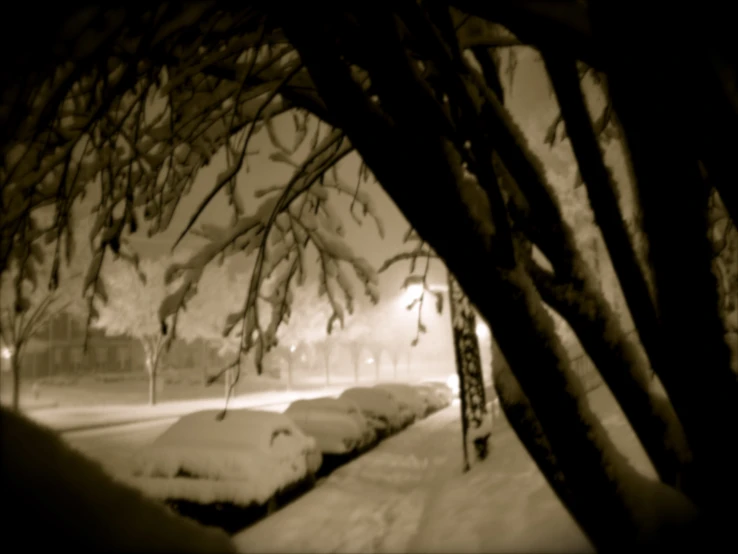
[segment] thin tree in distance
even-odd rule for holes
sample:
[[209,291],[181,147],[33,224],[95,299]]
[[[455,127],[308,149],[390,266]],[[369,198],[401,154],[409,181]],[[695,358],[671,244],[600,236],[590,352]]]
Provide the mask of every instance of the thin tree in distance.
[[140,262],[138,269],[122,261],[112,262],[106,266],[104,276],[107,298],[105,302],[99,301],[95,304],[96,313],[92,324],[94,328],[101,329],[109,336],[125,335],[140,341],[143,348],[145,359],[145,368],[148,378],[148,403],[153,406],[157,401],[157,379],[159,366],[167,346],[172,339],[172,335],[166,335],[162,331],[159,315],[159,307],[172,289],[165,282],[165,268],[161,262],[145,259]]

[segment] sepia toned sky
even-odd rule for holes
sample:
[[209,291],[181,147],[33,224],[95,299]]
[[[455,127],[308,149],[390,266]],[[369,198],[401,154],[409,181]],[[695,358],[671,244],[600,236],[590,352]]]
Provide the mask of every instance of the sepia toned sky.
[[[529,50],[517,49],[514,77],[502,77],[506,95],[505,102],[514,119],[521,128],[530,146],[543,162],[556,190],[572,190],[576,169],[568,141],[559,142],[553,149],[544,144],[544,138],[558,111],[555,98],[547,82],[538,55]],[[365,258],[375,267],[379,267],[385,259],[398,252],[412,248],[412,244],[403,246],[402,238],[410,225],[378,183],[371,181],[360,186],[371,196],[381,217],[385,232],[384,238],[380,237],[375,222],[369,217],[363,217],[363,225],[357,225],[349,214],[350,199],[346,197],[332,198],[346,230],[346,240],[356,253]],[[149,240],[143,230],[130,239],[137,252],[146,257],[165,257],[197,206],[217,180],[218,174],[226,168],[225,153],[213,157],[210,164],[199,172],[192,192],[182,199],[169,229]],[[258,153],[248,158],[248,170],[242,169],[238,177],[238,187],[247,215],[254,212],[262,200],[253,197],[257,189],[286,183],[293,174],[294,167],[270,160],[269,155],[277,149],[270,142],[267,131],[263,130],[252,138],[249,150]],[[401,303],[403,279],[409,274],[409,263],[402,263],[380,276],[380,292],[383,302]],[[217,195],[201,216],[196,227],[203,223],[228,226],[233,209],[227,205],[226,195]],[[429,305],[427,324],[435,342],[450,352],[450,337],[447,309],[443,316],[437,316]],[[339,164],[339,176],[352,186],[357,182],[360,159],[353,153]],[[272,120],[282,143],[290,145],[295,137],[291,115],[287,114]],[[433,284],[446,284],[445,268],[440,261],[432,261],[428,280]],[[621,153],[607,152],[617,180],[627,182]],[[292,159],[299,163],[309,151],[312,133],[316,126],[313,121],[308,137]],[[201,238],[189,237],[181,243],[184,248],[203,245]],[[601,98],[594,93],[589,100],[595,114],[600,108]],[[586,190],[580,186],[576,193],[586,204]],[[413,326],[414,312],[407,312],[408,325]],[[503,74],[511,61],[508,57],[503,63]],[[419,262],[415,272],[422,272],[424,264]],[[629,201],[626,189],[624,199]],[[361,208],[355,210],[361,215]]]

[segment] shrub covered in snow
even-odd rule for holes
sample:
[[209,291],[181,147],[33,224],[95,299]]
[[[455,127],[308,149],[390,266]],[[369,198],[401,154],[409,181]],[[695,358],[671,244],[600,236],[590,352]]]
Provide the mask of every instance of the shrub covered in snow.
[[243,506],[265,503],[277,493],[314,475],[321,463],[321,455],[313,438],[307,437],[291,419],[283,414],[243,409],[229,411],[223,420],[218,419],[219,410],[207,410],[186,415],[166,431],[151,445],[142,449],[133,459],[133,476],[129,482],[153,497],[163,500],[186,500],[203,504],[226,503]]
[[215,553],[235,552],[233,545],[222,531],[203,527],[173,513],[165,507],[149,500],[139,492],[111,479],[99,465],[73,450],[52,432],[22,417],[2,410],[0,416],[0,501],[4,507],[2,524],[3,544],[7,552],[46,552],[67,551],[80,552]]
[[289,416],[291,411],[306,409],[310,410],[317,409],[345,414],[351,417],[356,423],[362,433],[361,443],[360,447],[366,447],[376,443],[377,439],[376,432],[355,402],[345,398],[323,397],[297,400],[290,405],[287,412]]
[[342,392],[341,397],[352,401],[356,404],[379,435],[383,436],[403,428],[407,420],[396,400],[385,391],[379,389],[364,387],[353,387]]

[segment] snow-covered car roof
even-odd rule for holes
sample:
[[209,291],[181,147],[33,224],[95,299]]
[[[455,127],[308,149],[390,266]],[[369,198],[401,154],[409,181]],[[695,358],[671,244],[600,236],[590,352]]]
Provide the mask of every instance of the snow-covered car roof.
[[348,398],[318,397],[317,398],[297,400],[291,403],[287,410],[290,411],[305,409],[322,409],[341,412],[349,414],[360,413],[361,411],[358,405]]
[[[304,412],[311,413],[315,411],[325,411],[339,414],[343,416],[349,417],[353,420],[360,431],[362,436],[360,445],[363,446],[373,443],[376,439],[376,434],[374,429],[356,402],[347,398],[320,397],[311,399],[301,399],[293,402],[284,413],[297,421],[295,414],[298,412]],[[308,434],[318,438],[315,434],[308,432],[306,427],[300,424],[301,428]],[[318,439],[319,446],[323,452],[329,452],[324,447]]]
[[387,419],[389,424],[394,427],[398,426],[402,421],[401,407],[395,399],[388,391],[384,390],[365,387],[353,387],[345,390],[341,396],[349,399],[355,402],[365,414],[381,416]]
[[364,439],[364,430],[357,422],[352,415],[338,411],[317,408],[311,409],[302,408],[286,412],[302,430],[306,434],[314,438],[320,451],[325,454],[346,454],[361,446]]
[[[182,417],[154,441],[155,446],[181,446],[205,448],[221,448],[258,449],[264,451],[274,451],[277,444],[291,444],[296,449],[304,452],[315,448],[314,440],[304,435],[291,419],[282,413],[245,409],[233,409],[226,412],[225,418],[219,420],[218,416],[222,410],[207,410],[195,412]],[[290,440],[279,440],[286,437]]]
[[427,405],[425,399],[410,385],[399,383],[379,383],[374,388],[381,390],[388,391],[399,403],[404,404],[414,413],[416,417],[424,417]]
[[132,458],[132,476],[127,479],[133,485],[154,498],[187,500],[204,503],[215,502],[232,502],[243,505],[265,502],[277,491],[305,478],[320,467],[321,455],[313,437],[306,436],[288,416],[278,413],[241,409],[235,409],[227,412],[224,420],[217,419],[220,410],[209,410],[193,413],[182,417],[150,445],[141,449]]

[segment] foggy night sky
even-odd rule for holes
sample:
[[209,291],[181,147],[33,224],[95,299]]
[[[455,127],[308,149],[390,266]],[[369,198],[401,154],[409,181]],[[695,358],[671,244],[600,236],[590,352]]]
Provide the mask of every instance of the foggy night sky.
[[[502,67],[505,102],[513,118],[524,131],[530,145],[546,166],[549,177],[560,183],[573,182],[575,167],[568,140],[553,149],[542,145],[545,134],[558,111],[555,98],[545,79],[545,74],[538,56],[519,49],[512,86],[504,62]],[[380,239],[374,220],[367,216],[359,227],[347,211],[352,199],[344,195],[332,200],[346,231],[346,240],[356,254],[364,257],[376,268],[391,255],[411,249],[414,244],[402,245],[402,238],[410,225],[379,184],[371,181],[360,185],[373,199],[384,225],[385,237]],[[145,257],[165,257],[199,202],[216,182],[218,174],[225,169],[225,153],[221,151],[198,174],[191,193],[182,198],[169,228],[151,239],[146,237],[146,225],[129,238],[135,250]],[[248,157],[249,171],[241,170],[238,177],[238,188],[247,215],[252,214],[263,200],[253,198],[254,190],[287,182],[295,170],[290,165],[269,160],[269,154],[275,151],[266,131],[262,130],[252,138],[249,150],[259,154]],[[409,273],[409,262],[402,262],[380,276],[381,302],[399,302],[402,281]],[[206,223],[222,226],[230,222],[232,212],[224,192],[216,196],[200,217],[194,228]],[[439,318],[429,304],[428,316],[424,315],[424,320],[433,336],[439,324],[444,333],[421,340],[421,344],[438,341],[450,350],[450,334],[448,330],[448,308]],[[358,154],[350,154],[339,163],[339,174],[351,187],[357,183],[359,163]],[[292,145],[294,131],[290,113],[274,118],[273,122],[280,140],[287,145]],[[445,284],[446,276],[442,261],[432,260],[428,279],[431,284]],[[299,163],[308,152],[315,123],[313,119],[302,147],[291,159]],[[191,236],[182,240],[181,247],[194,247],[203,244],[203,239]],[[617,180],[628,181],[622,170],[623,163],[611,163]],[[87,198],[86,205],[93,206],[96,186]],[[408,324],[414,326],[415,312],[407,312]],[[415,273],[423,272],[424,261],[419,259]],[[357,296],[365,297],[361,288],[357,286]],[[579,195],[587,190],[580,186]],[[361,207],[355,210],[361,218]],[[595,97],[593,108],[597,110]]]

